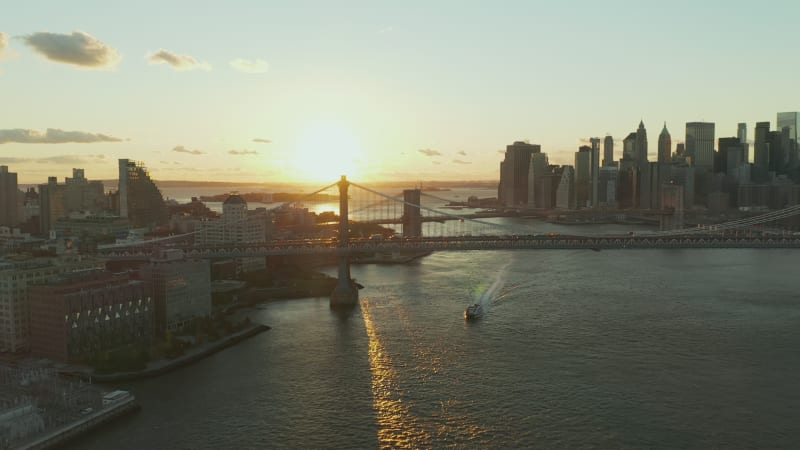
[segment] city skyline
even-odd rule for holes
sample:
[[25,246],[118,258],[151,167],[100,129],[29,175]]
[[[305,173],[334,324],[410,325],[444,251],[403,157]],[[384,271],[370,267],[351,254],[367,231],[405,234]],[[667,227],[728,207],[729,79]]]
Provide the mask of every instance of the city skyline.
[[[7,108],[0,110],[0,162],[20,174],[20,184],[44,183],[48,176],[67,177],[72,167],[83,167],[91,179],[114,179],[118,157],[145,161],[156,179],[267,182],[335,180],[342,172],[359,180],[496,179],[503,146],[522,138],[540,146],[554,164],[571,164],[575,150],[591,137],[610,134],[617,139],[615,158],[621,157],[621,140],[641,121],[655,131],[665,122],[673,132],[673,144],[682,141],[686,122],[715,122],[718,137],[734,136],[741,121],[754,131],[756,122],[775,122],[777,112],[798,110],[784,92],[800,66],[792,57],[791,20],[800,9],[794,2],[774,2],[769,5],[727,4],[724,10],[713,5],[691,5],[692,15],[682,14],[689,2],[652,6],[578,2],[566,5],[512,3],[502,9],[446,3],[436,5],[366,6],[356,3],[333,6],[310,2],[279,6],[241,2],[196,10],[187,15],[185,5],[145,2],[113,8],[82,2],[68,5],[50,5],[44,18],[38,5],[16,5],[0,34],[0,85]],[[772,63],[768,74],[746,57],[756,53]],[[648,156],[653,160],[657,150],[651,142]]]

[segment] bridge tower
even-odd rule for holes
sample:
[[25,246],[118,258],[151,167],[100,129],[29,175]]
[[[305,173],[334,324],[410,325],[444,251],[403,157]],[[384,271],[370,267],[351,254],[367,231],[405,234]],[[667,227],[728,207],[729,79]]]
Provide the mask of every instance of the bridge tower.
[[421,189],[408,189],[403,191],[404,202],[403,209],[403,237],[408,238],[418,238],[422,237],[422,218],[420,209],[421,193]]
[[339,219],[338,254],[338,283],[331,294],[330,301],[331,308],[352,307],[358,304],[358,289],[351,277],[350,270],[349,254],[347,249],[349,244],[348,192],[350,184],[344,175],[343,175],[338,183],[340,204]]

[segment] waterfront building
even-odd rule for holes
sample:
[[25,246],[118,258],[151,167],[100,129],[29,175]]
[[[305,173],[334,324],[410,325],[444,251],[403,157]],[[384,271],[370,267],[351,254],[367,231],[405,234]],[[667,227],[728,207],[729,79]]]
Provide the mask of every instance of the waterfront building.
[[148,286],[153,298],[155,314],[155,332],[157,336],[164,336],[167,331],[176,331],[191,323],[194,319],[209,316],[212,308],[211,297],[210,265],[208,260],[194,260],[184,258],[181,250],[168,250],[150,261],[150,263],[142,267],[140,271],[141,278]]
[[600,168],[599,191],[599,197],[598,195],[599,206],[605,206],[613,208],[617,208],[617,186],[619,169],[615,166],[609,166]]
[[0,260],[0,351],[9,352],[18,352],[28,349],[30,324],[30,306],[28,302],[28,290],[29,284],[51,280],[62,274],[85,269],[102,268],[102,262],[85,256],[70,256],[38,258],[26,256],[8,256]]
[[662,231],[675,230],[683,229],[684,223],[684,201],[685,197],[684,190],[684,186],[672,183],[669,183],[662,186],[661,191],[661,206],[662,212],[660,224]]
[[783,174],[787,172],[793,159],[794,149],[794,143],[791,139],[791,130],[789,126],[778,130],[769,132],[767,138],[767,145],[769,157],[769,171],[778,174]]
[[146,227],[153,228],[158,225],[165,224],[168,220],[166,206],[162,195],[143,163],[133,161],[126,159],[119,159],[118,207],[120,216],[128,219],[134,228]]
[[607,135],[604,139],[604,150],[603,167],[608,167],[615,166],[614,155],[613,156],[614,148],[614,141],[612,135]]
[[47,358],[63,363],[80,362],[107,351],[126,346],[150,344],[153,336],[154,310],[151,297],[144,282],[139,280],[131,280],[127,274],[115,274],[98,269],[60,275],[50,280],[31,285],[29,294],[31,314],[30,350],[34,356]]
[[501,178],[498,193],[498,199],[500,203],[508,207],[517,207],[528,205],[528,200],[530,160],[532,153],[541,153],[541,146],[522,141],[517,141],[512,144],[507,146],[504,160],[501,163]]
[[706,122],[688,122],[686,125],[686,152],[692,159],[692,164],[700,168],[705,168],[709,170],[713,169],[713,163],[715,132],[715,124]]
[[[202,245],[263,243],[267,241],[268,225],[270,218],[265,209],[249,210],[247,203],[240,195],[232,194],[223,203],[223,212],[220,218],[209,219],[203,222],[199,231],[196,235],[196,243]],[[265,258],[254,257],[252,258],[241,258],[237,259],[240,272],[249,272],[266,269]]]
[[575,186],[575,171],[573,166],[566,165],[562,167],[562,171],[556,194],[556,207],[559,209],[576,209]]
[[549,174],[549,163],[547,153],[531,153],[528,183],[528,208],[542,208],[544,203],[543,184],[545,176]]
[[659,136],[658,145],[658,162],[662,164],[669,164],[671,161],[671,137],[665,122],[663,128]]
[[0,226],[15,227],[19,224],[20,196],[17,179],[17,173],[9,172],[8,167],[3,164],[0,168]]

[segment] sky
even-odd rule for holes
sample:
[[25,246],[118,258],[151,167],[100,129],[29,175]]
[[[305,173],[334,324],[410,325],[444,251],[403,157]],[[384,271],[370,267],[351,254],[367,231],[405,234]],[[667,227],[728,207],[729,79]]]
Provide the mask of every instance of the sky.
[[135,2],[29,0],[4,7],[0,28],[0,162],[19,174],[19,183],[42,183],[50,176],[70,177],[72,167],[82,167],[90,179],[116,179],[118,157],[143,161],[155,179],[260,182],[333,182],[343,173],[355,181],[498,180],[503,148],[518,139],[541,145],[553,164],[573,164],[575,150],[589,137],[610,134],[620,141],[643,120],[648,130],[650,155],[655,155],[658,135],[665,121],[675,143],[683,140],[686,121],[715,121],[717,137],[736,135],[736,123],[746,121],[751,140],[756,120],[775,123],[777,111],[800,111],[799,1],[781,1],[501,1],[236,1],[216,2],[139,0]]

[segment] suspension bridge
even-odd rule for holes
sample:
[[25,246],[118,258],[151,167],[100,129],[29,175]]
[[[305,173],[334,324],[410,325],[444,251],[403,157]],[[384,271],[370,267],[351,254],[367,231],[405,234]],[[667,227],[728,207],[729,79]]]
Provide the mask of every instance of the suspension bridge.
[[358,290],[350,275],[351,257],[361,254],[407,254],[441,251],[530,250],[689,249],[764,248],[800,248],[800,235],[779,228],[786,220],[800,215],[800,205],[720,224],[674,230],[620,234],[577,234],[520,232],[520,226],[491,220],[498,215],[487,211],[463,213],[456,207],[448,207],[452,200],[428,194],[419,189],[407,189],[394,196],[350,181],[343,175],[340,180],[303,197],[295,202],[280,205],[264,213],[277,214],[288,211],[305,213],[304,200],[324,193],[326,198],[338,198],[338,205],[324,204],[326,222],[296,226],[290,224],[281,235],[265,242],[231,243],[216,245],[196,245],[191,238],[195,232],[140,242],[105,246],[100,249],[107,259],[137,259],[150,257],[157,247],[179,248],[189,258],[220,259],[312,255],[337,257],[339,283],[331,296],[331,306],[354,305],[358,299]]

